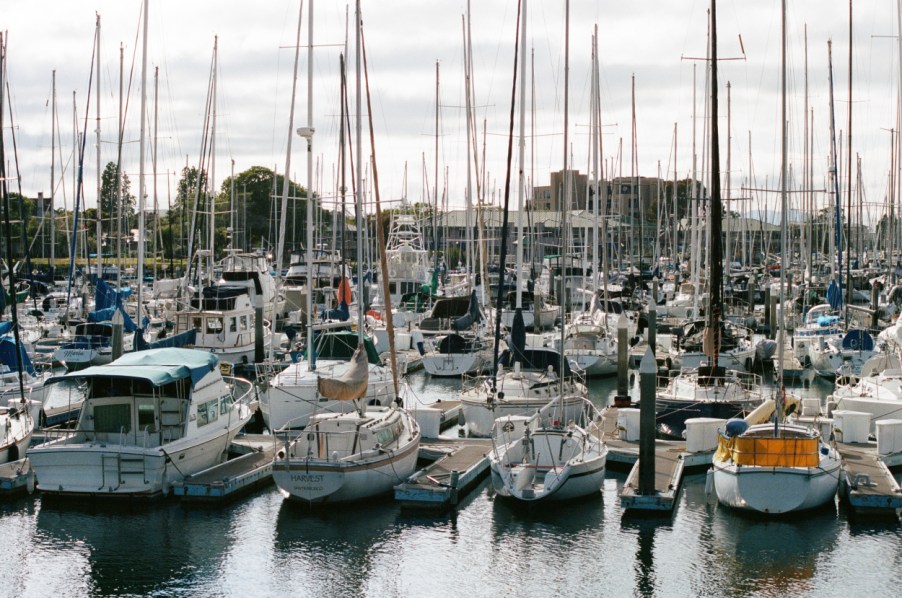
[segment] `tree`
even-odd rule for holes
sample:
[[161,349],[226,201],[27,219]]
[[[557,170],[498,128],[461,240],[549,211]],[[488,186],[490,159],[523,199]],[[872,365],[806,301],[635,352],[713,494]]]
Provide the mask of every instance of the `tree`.
[[[100,203],[101,209],[101,215],[105,223],[112,223],[119,213],[116,207],[119,194],[119,170],[116,163],[111,161],[106,166],[102,174]],[[130,191],[130,181],[128,175],[122,172],[122,213],[127,218],[122,229],[129,230],[127,224],[136,212],[137,199]]]

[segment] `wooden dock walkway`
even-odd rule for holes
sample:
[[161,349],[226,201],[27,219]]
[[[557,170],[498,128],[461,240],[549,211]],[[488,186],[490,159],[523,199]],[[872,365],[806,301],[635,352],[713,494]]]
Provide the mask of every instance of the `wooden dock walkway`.
[[487,474],[489,467],[488,453],[491,449],[491,440],[485,439],[466,438],[458,440],[447,440],[431,441],[420,448],[421,456],[431,453],[441,455],[437,460],[425,468],[418,471],[405,482],[395,486],[395,499],[400,502],[402,508],[444,511],[456,505],[461,497],[470,490]]
[[240,454],[237,457],[188,477],[181,482],[174,484],[171,492],[186,502],[213,504],[231,501],[252,491],[272,483],[272,465],[276,447],[272,436],[259,434],[238,436],[230,447],[230,452]]
[[837,448],[843,460],[843,464],[840,482],[840,496],[850,507],[854,513],[860,515],[897,517],[902,509],[902,490],[885,462],[878,457],[875,445],[871,443],[850,444],[837,442]]
[[621,506],[628,510],[673,511],[681,485],[683,476],[687,468],[706,467],[711,464],[712,452],[690,453],[686,452],[686,442],[657,440],[655,444],[655,493],[650,495],[639,494],[639,442],[623,439],[617,424],[619,410],[615,407],[610,407],[605,410],[603,422],[603,438],[609,450],[608,457],[608,467],[614,469],[629,469],[628,477],[620,493]]

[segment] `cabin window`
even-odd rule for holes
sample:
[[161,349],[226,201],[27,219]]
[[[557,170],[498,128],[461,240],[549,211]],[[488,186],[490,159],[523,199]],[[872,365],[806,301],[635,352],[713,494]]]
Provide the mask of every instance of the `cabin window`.
[[138,430],[152,432],[156,431],[155,422],[155,409],[153,403],[139,403],[137,408],[138,410]]
[[214,398],[214,400],[206,402],[198,406],[198,413],[197,422],[198,428],[218,420],[218,400]]
[[227,395],[220,399],[220,414],[226,415],[230,409],[233,402],[231,396]]
[[217,334],[223,330],[223,321],[221,317],[211,317],[206,319],[206,330],[208,334]]
[[202,318],[198,317],[194,317],[196,318],[193,318],[193,326],[196,331],[201,332],[202,330]]
[[242,315],[241,317],[240,315],[240,326],[242,331],[246,331],[248,328],[248,318],[246,315]]
[[127,404],[114,404],[112,405],[95,405],[93,410],[94,422],[94,430],[99,433],[114,433],[127,432],[131,431],[131,406]]
[[391,294],[395,294],[397,289],[396,284],[395,282],[390,282],[389,285],[389,291]]
[[230,320],[230,324],[229,329],[231,333],[237,332],[237,318],[235,317],[231,317]]

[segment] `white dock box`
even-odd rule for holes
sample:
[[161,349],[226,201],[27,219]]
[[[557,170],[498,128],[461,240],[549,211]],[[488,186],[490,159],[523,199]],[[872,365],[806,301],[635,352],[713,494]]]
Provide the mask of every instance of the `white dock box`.
[[902,419],[888,419],[876,422],[877,453],[881,456],[902,452]]
[[834,428],[836,435],[838,441],[844,443],[867,443],[869,436],[871,414],[866,412],[862,412],[847,410],[836,410],[833,412],[834,422]]
[[718,430],[722,428],[725,424],[726,420],[718,418],[690,418],[685,421],[686,429],[686,450],[690,453],[694,453],[712,451],[716,449],[718,442]]
[[418,407],[412,412],[420,428],[422,438],[431,439],[439,439],[442,410],[437,408],[427,407]]
[[634,442],[640,440],[640,409],[636,408],[621,408],[618,412],[617,426],[620,431],[622,440]]

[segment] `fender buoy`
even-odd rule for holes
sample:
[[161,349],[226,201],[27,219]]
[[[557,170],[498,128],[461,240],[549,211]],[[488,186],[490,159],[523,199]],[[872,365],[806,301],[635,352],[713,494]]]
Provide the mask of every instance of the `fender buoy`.
[[380,313],[374,310],[369,310],[364,314],[371,317],[376,320],[381,321],[382,317]]

